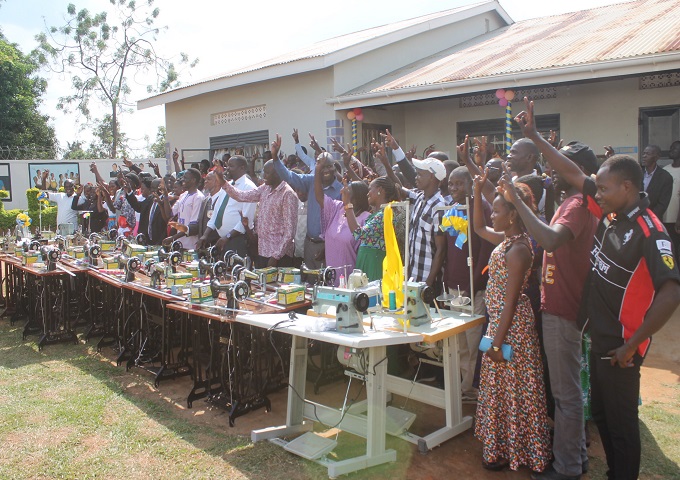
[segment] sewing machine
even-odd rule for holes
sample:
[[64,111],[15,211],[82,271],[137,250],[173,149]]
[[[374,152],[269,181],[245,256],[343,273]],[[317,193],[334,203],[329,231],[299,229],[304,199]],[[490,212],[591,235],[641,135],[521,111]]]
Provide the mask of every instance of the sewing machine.
[[131,282],[135,280],[135,273],[140,269],[141,265],[141,261],[136,257],[127,257],[121,256],[121,263],[123,263],[123,267],[125,272],[125,282]]
[[90,266],[98,266],[98,260],[101,256],[102,249],[100,245],[96,243],[92,243],[88,242],[85,246],[84,251],[86,260]]
[[314,296],[312,306],[315,313],[322,316],[332,315],[333,310],[336,318],[336,331],[344,333],[363,332],[363,313],[367,311],[370,303],[370,299],[367,293],[355,290],[323,286],[316,286],[314,289]]
[[[166,251],[165,247],[161,247],[158,251],[158,258],[160,262],[164,263],[167,268],[169,268],[171,273],[176,273],[176,268],[181,262],[182,257],[180,252],[171,250],[170,252]],[[166,274],[168,273],[166,270]]]
[[250,295],[250,287],[245,281],[238,281],[226,284],[221,284],[219,280],[213,279],[210,285],[213,298],[217,299],[220,292],[225,292],[227,301],[226,309],[238,310],[238,302],[245,300]]
[[429,304],[434,300],[434,290],[424,282],[406,282],[406,315],[410,321],[411,325],[418,326],[432,321]]
[[48,271],[54,271],[57,267],[57,263],[61,257],[61,253],[59,249],[53,246],[43,245],[45,246],[41,246],[39,250],[42,258],[43,263]]
[[[328,267],[317,269],[309,269],[302,263],[301,270],[301,275],[304,275],[308,283],[312,283],[318,285],[333,286],[335,282],[336,277],[336,273],[335,269]],[[313,282],[309,282],[310,278],[316,280]]]

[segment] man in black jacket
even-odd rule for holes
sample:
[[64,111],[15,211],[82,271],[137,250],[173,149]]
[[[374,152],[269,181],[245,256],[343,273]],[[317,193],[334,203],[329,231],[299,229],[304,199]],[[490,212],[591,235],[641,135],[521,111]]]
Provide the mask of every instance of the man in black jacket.
[[158,204],[158,189],[161,180],[157,178],[152,180],[148,177],[141,180],[140,192],[143,198],[141,200],[137,198],[134,191],[126,187],[126,198],[131,207],[136,211],[140,213],[139,223],[137,232],[145,234],[149,240],[149,245],[160,245],[162,241],[167,235],[167,225],[161,214]]

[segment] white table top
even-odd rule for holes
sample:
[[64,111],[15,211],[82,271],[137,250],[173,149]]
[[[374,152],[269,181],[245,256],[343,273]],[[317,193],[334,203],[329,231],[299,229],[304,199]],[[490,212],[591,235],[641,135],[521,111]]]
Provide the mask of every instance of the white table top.
[[280,322],[285,321],[276,327],[276,331],[344,346],[356,348],[362,348],[413,343],[420,342],[424,339],[423,335],[416,333],[407,333],[392,331],[370,331],[367,326],[364,333],[339,333],[335,331],[307,331],[304,325],[316,322],[318,318],[297,313],[297,320],[289,321],[288,314],[272,314],[238,315],[235,320],[241,323],[268,329]]

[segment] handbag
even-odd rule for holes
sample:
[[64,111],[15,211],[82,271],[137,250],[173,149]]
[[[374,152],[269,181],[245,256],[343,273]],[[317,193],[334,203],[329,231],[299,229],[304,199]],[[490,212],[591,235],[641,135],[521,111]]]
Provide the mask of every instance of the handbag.
[[[493,339],[489,336],[484,335],[482,338],[479,345],[479,350],[483,352],[487,352],[491,348]],[[501,352],[502,350],[503,357],[506,361],[510,361],[513,357],[513,353],[512,346],[508,344],[504,343],[501,347]]]

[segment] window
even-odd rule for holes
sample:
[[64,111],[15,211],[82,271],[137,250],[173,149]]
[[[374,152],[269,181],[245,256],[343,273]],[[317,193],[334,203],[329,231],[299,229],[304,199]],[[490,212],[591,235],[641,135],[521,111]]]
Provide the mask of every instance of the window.
[[660,158],[668,158],[669,150],[671,143],[680,139],[680,105],[649,108],[640,108],[640,153],[647,145],[656,145],[660,147],[662,153]]
[[[463,143],[465,135],[469,135],[470,139],[474,137],[487,136],[488,143],[493,143],[499,152],[504,152],[505,138],[505,118],[494,118],[494,119],[475,121],[457,123],[457,144]],[[550,130],[556,131],[559,139],[560,131],[560,114],[536,115],[536,123],[539,130],[546,138]],[[513,120],[512,125],[512,134],[513,140],[520,139],[522,135],[518,125]]]

